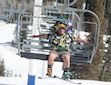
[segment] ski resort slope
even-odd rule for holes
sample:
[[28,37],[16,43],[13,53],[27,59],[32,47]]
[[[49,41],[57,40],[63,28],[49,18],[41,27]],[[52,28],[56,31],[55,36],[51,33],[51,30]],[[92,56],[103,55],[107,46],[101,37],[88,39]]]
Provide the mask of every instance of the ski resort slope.
[[[75,80],[77,79],[72,80],[72,82],[65,81],[60,79],[52,78],[48,78],[40,79],[36,78],[36,80],[35,85],[62,85],[60,84],[65,85],[111,85],[111,82],[96,81],[94,80],[81,80],[79,79]],[[24,77],[25,78],[21,77],[0,77],[0,85],[27,85],[27,76],[26,78]],[[77,84],[77,83],[81,83],[82,84]]]
[[[17,54],[17,49],[13,47],[11,47],[11,42],[14,38],[15,37],[14,32],[16,25],[12,23],[7,23],[0,21],[0,58],[3,59],[4,59],[5,69],[6,74],[7,72],[6,76],[7,77],[0,77],[0,85],[27,85],[28,74],[29,66],[29,60],[24,58],[22,58],[18,55]],[[41,66],[41,64],[39,64],[38,63],[37,68],[39,68],[39,70],[37,70],[35,85],[62,85],[60,84],[65,85],[78,85],[77,83],[82,83],[80,84],[79,85],[111,85],[111,82],[106,82],[91,80],[83,80],[77,79],[71,80],[73,83],[66,81],[56,78],[37,78],[42,76],[40,75],[43,70]],[[57,64],[53,64],[55,65],[54,70],[55,68],[55,72],[54,75],[61,76],[62,72],[60,68],[61,67],[60,63],[59,65]],[[59,70],[56,70],[56,68],[58,65]],[[46,68],[45,66],[45,71],[43,72],[46,72]],[[40,63],[41,63],[40,61],[36,61]],[[9,74],[7,73],[8,70]],[[11,72],[13,73],[10,73]]]

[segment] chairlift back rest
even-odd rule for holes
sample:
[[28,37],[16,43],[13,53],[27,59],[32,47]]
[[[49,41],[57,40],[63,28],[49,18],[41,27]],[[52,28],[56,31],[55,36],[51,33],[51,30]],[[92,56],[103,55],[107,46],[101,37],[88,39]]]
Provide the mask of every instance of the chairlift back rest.
[[5,15],[0,15],[0,20],[4,20],[7,21],[9,20],[9,16]]
[[4,12],[7,13],[19,14],[21,10],[9,9],[3,9]]

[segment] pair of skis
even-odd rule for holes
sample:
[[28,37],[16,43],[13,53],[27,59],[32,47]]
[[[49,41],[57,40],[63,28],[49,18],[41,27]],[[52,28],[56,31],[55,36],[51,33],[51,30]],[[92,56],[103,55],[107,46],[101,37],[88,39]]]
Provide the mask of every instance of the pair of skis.
[[73,84],[77,85],[81,85],[83,83],[79,83],[72,81],[70,80],[72,79],[66,78],[61,78],[55,75],[54,74],[53,78],[61,79],[62,80],[67,81]]
[[[70,79],[61,78],[55,75],[50,77],[48,76],[45,78],[55,78],[60,79],[64,81],[66,81],[75,85],[81,85],[83,83],[78,83],[73,81]],[[41,79],[43,78],[39,77],[37,78]]]

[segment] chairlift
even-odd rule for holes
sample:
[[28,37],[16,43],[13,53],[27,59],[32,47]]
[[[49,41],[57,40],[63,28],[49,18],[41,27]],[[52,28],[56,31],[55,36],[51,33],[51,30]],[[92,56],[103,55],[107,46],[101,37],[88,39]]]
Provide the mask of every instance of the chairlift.
[[12,14],[10,13],[12,12],[6,12],[7,10],[12,9],[12,2],[9,0],[0,0],[0,20],[3,20],[9,22]]
[[[17,33],[16,37],[17,41],[18,48],[18,52],[22,58],[23,57],[29,59],[35,59],[46,60],[48,59],[48,55],[50,48],[49,41],[45,39],[34,39],[29,36],[33,34],[33,23],[31,23],[35,20],[33,19],[37,19],[37,26],[39,34],[43,33],[47,31],[47,33],[50,32],[49,27],[50,27],[54,24],[48,22],[54,22],[58,20],[61,20],[57,18],[58,17],[56,16],[61,14],[61,12],[57,10],[59,10],[60,9],[53,6],[47,6],[33,5],[29,5],[25,7],[21,10],[21,11],[18,18]],[[78,32],[76,37],[78,37],[78,33],[82,30],[84,30],[81,28],[85,28],[86,25],[94,25],[94,29],[93,27],[94,33],[91,35],[95,37],[94,38],[90,43],[86,45],[87,44],[81,44],[77,42],[71,44],[71,51],[70,49],[71,54],[71,58],[70,60],[71,64],[78,64],[76,65],[87,64],[92,63],[92,61],[96,53],[98,45],[98,42],[100,30],[100,22],[98,16],[93,12],[89,10],[85,10],[73,8],[68,7],[62,14],[66,15],[67,17],[66,19],[62,19],[63,20],[61,21],[66,23],[69,22],[73,23],[73,29],[76,29]],[[84,14],[84,13],[88,13],[92,15],[97,21],[95,22],[90,21],[86,21],[82,19],[81,18],[79,14],[79,13]],[[33,10],[34,7],[39,8],[43,10],[41,13],[36,16],[33,13],[29,14],[26,16],[25,11],[26,13],[28,9]],[[24,18],[25,18],[28,17],[28,21],[27,19],[25,22],[30,22],[24,25]],[[58,58],[54,61],[63,62],[60,58],[59,58]],[[31,28],[29,29],[28,27],[30,24]],[[71,18],[69,18],[70,15]],[[30,34],[29,32],[30,30]]]

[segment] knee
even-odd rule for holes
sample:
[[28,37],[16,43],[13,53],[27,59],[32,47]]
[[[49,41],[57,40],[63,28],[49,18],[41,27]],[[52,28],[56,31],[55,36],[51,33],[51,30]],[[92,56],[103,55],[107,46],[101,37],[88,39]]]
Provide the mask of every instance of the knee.
[[54,60],[56,58],[55,54],[51,53],[52,54],[49,54],[48,60]]
[[69,62],[70,60],[70,56],[63,56],[62,58],[64,62]]

